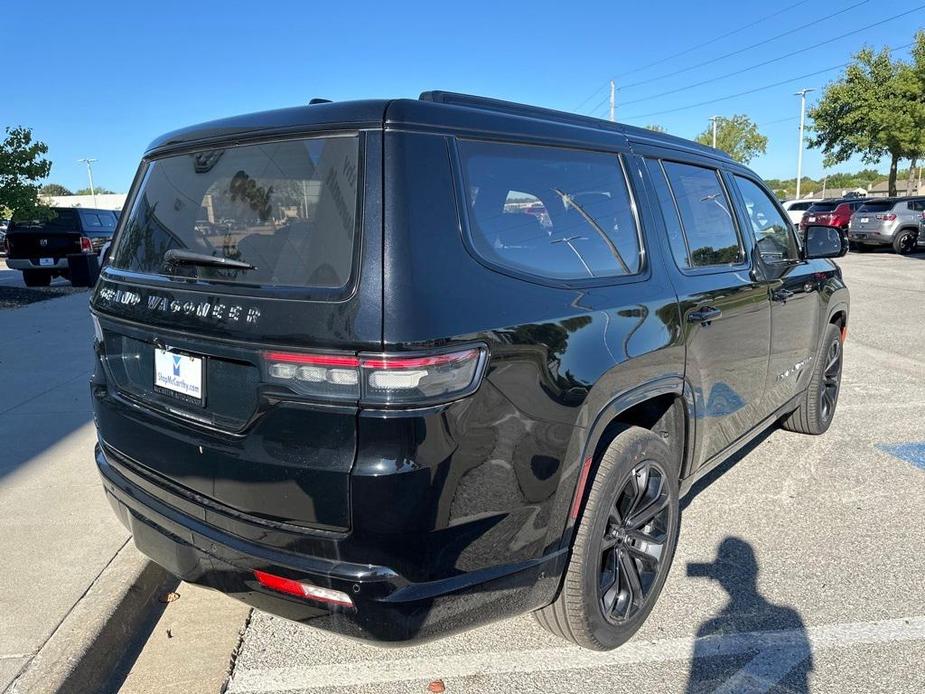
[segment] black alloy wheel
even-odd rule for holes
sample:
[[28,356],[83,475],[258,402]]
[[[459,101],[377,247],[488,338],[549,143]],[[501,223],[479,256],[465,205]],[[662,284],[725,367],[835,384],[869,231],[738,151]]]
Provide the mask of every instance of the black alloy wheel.
[[672,510],[666,483],[666,473],[656,461],[647,460],[632,470],[622,483],[612,505],[603,536],[600,541],[601,563],[598,598],[604,618],[613,623],[625,622],[644,607],[661,567],[661,562],[672,518]]

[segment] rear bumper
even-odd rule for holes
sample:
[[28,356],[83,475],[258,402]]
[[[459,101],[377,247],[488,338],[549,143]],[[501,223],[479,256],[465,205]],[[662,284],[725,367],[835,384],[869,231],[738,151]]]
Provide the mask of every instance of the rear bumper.
[[[336,550],[328,557],[308,556],[265,546],[229,533],[165,504],[131,482],[97,446],[95,456],[107,498],[120,519],[132,533],[137,549],[181,579],[218,590],[264,611],[350,637],[382,644],[404,644],[432,639],[543,607],[555,597],[567,556],[563,549],[534,560],[497,566],[427,583],[411,583],[389,567],[338,561]],[[257,569],[350,594],[354,607],[340,607],[272,592],[260,586],[252,573]]]
[[17,270],[34,270],[57,271],[68,270],[68,259],[65,257],[57,259],[56,263],[52,265],[39,265],[39,258],[8,258],[6,262],[9,268]]

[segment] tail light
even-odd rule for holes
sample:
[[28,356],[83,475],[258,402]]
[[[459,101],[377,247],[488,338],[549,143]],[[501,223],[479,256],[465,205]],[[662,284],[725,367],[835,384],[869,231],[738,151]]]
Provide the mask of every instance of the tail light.
[[86,237],[80,237],[80,245],[82,253],[93,253],[93,248],[92,243],[90,238]]
[[414,406],[444,403],[472,393],[478,388],[488,353],[482,345],[459,351],[410,355],[400,354],[378,354],[358,355],[279,352],[267,352],[263,355],[267,377],[272,382],[284,384],[300,395],[325,399],[352,400],[368,405]]
[[897,215],[893,213],[886,213],[884,214],[880,214],[876,215],[876,219],[883,221],[896,221]]

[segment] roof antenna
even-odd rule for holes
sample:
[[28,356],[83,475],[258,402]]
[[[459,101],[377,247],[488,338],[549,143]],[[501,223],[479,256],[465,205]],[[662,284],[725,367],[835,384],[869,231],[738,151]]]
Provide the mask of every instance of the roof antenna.
[[332,103],[332,100],[321,98],[315,97],[317,98],[313,98],[309,101],[309,105],[314,105],[328,103]]

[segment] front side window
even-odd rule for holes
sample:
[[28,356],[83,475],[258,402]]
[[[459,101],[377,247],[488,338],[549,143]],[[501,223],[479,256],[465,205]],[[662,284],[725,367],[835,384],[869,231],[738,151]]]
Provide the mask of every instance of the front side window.
[[788,221],[784,219],[766,192],[754,182],[744,177],[735,176],[736,184],[743,199],[758,249],[763,261],[767,263],[778,263],[798,260],[799,256],[797,246]]
[[744,254],[733,220],[731,204],[720,181],[719,172],[714,169],[664,160],[663,164],[689,248],[689,267],[702,267],[735,264],[743,262]]
[[617,155],[543,147],[469,141],[459,141],[459,148],[467,200],[470,239],[477,253],[492,264],[542,278],[565,281],[613,277],[636,274],[642,270],[643,253],[631,199],[620,159]]
[[[358,222],[358,136],[335,136],[224,147],[155,159],[148,166],[112,253],[112,267],[141,273],[170,275],[249,285],[333,289],[343,289],[351,277]],[[203,262],[175,263],[166,253],[173,249],[206,258]],[[221,267],[207,262],[209,257],[239,261],[237,268]]]

